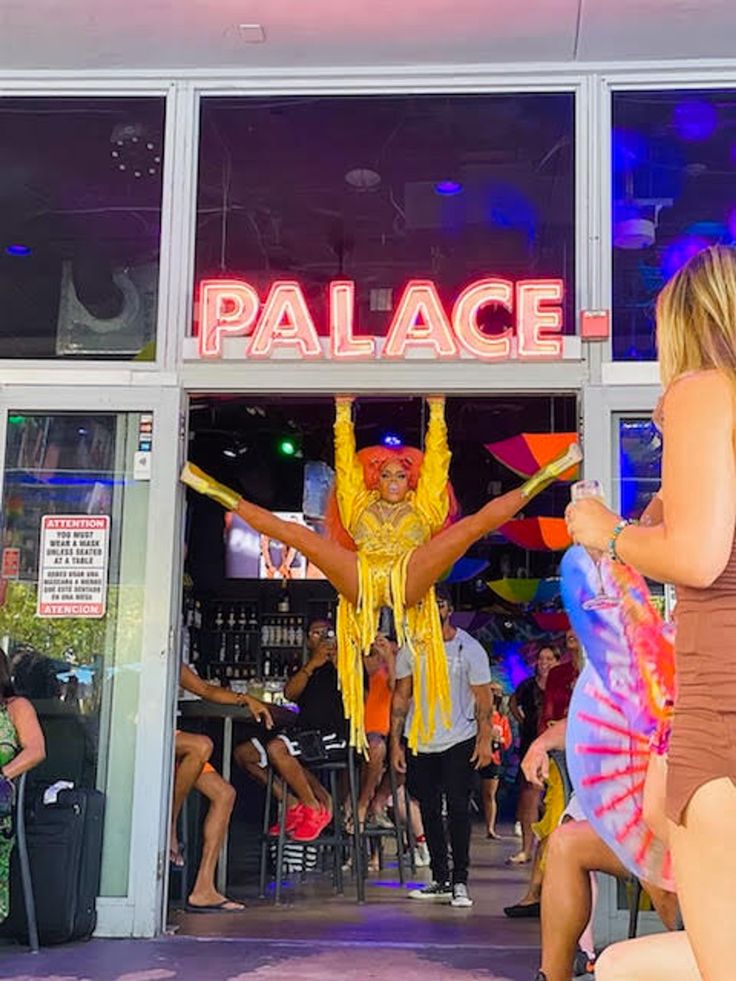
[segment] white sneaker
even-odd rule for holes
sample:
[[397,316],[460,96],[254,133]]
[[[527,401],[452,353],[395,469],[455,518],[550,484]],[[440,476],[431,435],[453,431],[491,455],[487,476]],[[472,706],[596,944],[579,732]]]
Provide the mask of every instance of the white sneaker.
[[453,886],[452,893],[452,897],[450,901],[450,906],[457,908],[469,908],[473,906],[473,901],[468,892],[467,885],[463,883],[458,883]]
[[514,826],[514,835],[519,838],[522,838],[522,829],[521,824],[518,820]]
[[430,863],[430,854],[426,842],[423,842],[416,845],[414,851],[414,862],[417,868],[425,867],[429,867]]
[[420,888],[414,889],[409,892],[409,898],[420,900],[451,900],[453,896],[453,891],[449,883],[440,884],[436,882],[432,882],[427,885]]

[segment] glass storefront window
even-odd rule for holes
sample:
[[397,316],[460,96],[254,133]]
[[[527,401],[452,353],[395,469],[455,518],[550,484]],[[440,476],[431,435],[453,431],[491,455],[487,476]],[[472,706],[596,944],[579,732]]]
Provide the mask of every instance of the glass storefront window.
[[161,215],[164,108],[163,98],[43,98],[0,98],[0,358],[154,360]]
[[659,489],[662,457],[662,441],[661,436],[650,417],[636,417],[626,416],[618,420],[619,471],[619,511],[626,518],[639,518],[651,499]]
[[[43,785],[63,777],[78,786],[96,787],[107,793],[101,895],[124,896],[128,893],[130,838],[142,645],[146,550],[140,546],[147,534],[150,482],[135,479],[134,456],[142,427],[150,424],[137,413],[92,413],[42,414],[11,411],[8,415],[5,472],[2,503],[2,575],[0,582],[0,643],[10,657],[16,689],[34,702],[47,735],[47,760],[31,775]],[[77,558],[70,561],[67,546],[56,547],[46,539],[41,556],[44,516],[74,516],[77,524],[91,526],[99,516],[107,516],[108,533],[77,533]],[[89,595],[77,593],[77,597],[104,603],[105,611],[86,608],[87,616],[64,617],[69,596],[62,593],[70,562],[83,566],[82,590],[90,581]],[[100,548],[107,554],[107,586],[97,571],[103,559]],[[50,601],[47,608],[40,607],[43,597]],[[39,596],[41,567],[44,587]]]
[[[320,335],[328,334],[328,283],[345,278],[355,281],[356,334],[385,335],[405,283],[412,279],[432,279],[449,310],[460,291],[474,280],[494,275],[509,279],[562,278],[565,291],[564,332],[574,334],[574,95],[569,93],[503,95],[331,97],[205,98],[202,103],[197,222],[196,278],[238,278],[253,284],[262,302],[274,280],[298,281]],[[510,314],[499,305],[487,304],[479,314],[482,331],[493,334],[507,327]]]
[[655,360],[656,356],[654,332],[654,301],[663,284],[690,256],[711,243],[732,243],[736,235],[736,196],[733,186],[736,173],[736,92],[683,90],[662,92],[618,92],[613,95],[612,169],[613,193],[613,354],[617,360]]

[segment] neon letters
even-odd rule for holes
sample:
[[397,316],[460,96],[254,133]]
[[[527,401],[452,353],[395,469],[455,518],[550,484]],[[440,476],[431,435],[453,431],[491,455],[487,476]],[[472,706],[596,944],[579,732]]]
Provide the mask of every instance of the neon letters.
[[[300,284],[294,281],[275,281],[262,302],[251,283],[233,279],[206,279],[200,285],[198,353],[201,358],[222,358],[223,342],[226,337],[245,337],[243,356],[251,360],[267,360],[282,353],[306,360],[328,358],[339,361],[369,360],[378,357],[391,361],[413,356],[450,360],[468,357],[484,361],[529,360],[561,360],[564,286],[561,279],[527,279],[514,282],[501,278],[490,277],[473,282],[462,291],[448,313],[432,280],[409,280],[398,300],[382,347],[374,336],[355,334],[355,283],[350,280],[335,280],[328,285],[329,342],[324,348]],[[480,310],[489,304],[509,311],[509,325],[497,333],[484,333],[479,322]]]

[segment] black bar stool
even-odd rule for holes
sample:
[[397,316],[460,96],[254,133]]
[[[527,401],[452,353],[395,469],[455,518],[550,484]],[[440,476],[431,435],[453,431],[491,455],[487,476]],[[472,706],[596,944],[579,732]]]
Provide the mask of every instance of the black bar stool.
[[[339,775],[347,771],[351,812],[357,815],[358,787],[357,771],[353,747],[348,747],[344,758],[306,764],[309,770],[327,779],[333,803],[332,832],[323,833],[314,841],[305,843],[289,842],[290,847],[302,846],[302,871],[306,864],[306,849],[311,847],[320,850],[333,848],[333,884],[338,895],[343,893],[343,874],[342,865],[346,852],[352,853],[358,902],[365,901],[365,888],[360,830],[354,820],[352,833],[347,835],[339,785]],[[280,779],[269,764],[264,809],[261,843],[259,896],[265,899],[269,845],[276,840],[275,883],[275,904],[280,905],[282,882],[285,870],[286,821],[288,786],[281,779],[281,796],[278,809],[279,834],[276,839],[268,834],[275,779]]]

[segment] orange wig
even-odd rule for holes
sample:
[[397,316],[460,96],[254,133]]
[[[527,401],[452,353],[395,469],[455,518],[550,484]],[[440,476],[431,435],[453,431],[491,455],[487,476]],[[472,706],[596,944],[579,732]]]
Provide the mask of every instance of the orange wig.
[[[389,462],[399,463],[406,473],[409,490],[415,490],[418,484],[424,453],[417,448],[404,446],[394,447],[376,445],[363,448],[357,452],[356,456],[362,467],[366,489],[370,491],[378,489],[381,472]],[[325,524],[328,537],[355,552],[356,546],[348,531],[344,528],[339,513],[334,486],[328,500],[325,517]],[[448,480],[447,488],[449,507],[446,525],[451,524],[457,516],[459,508],[452,486]]]

